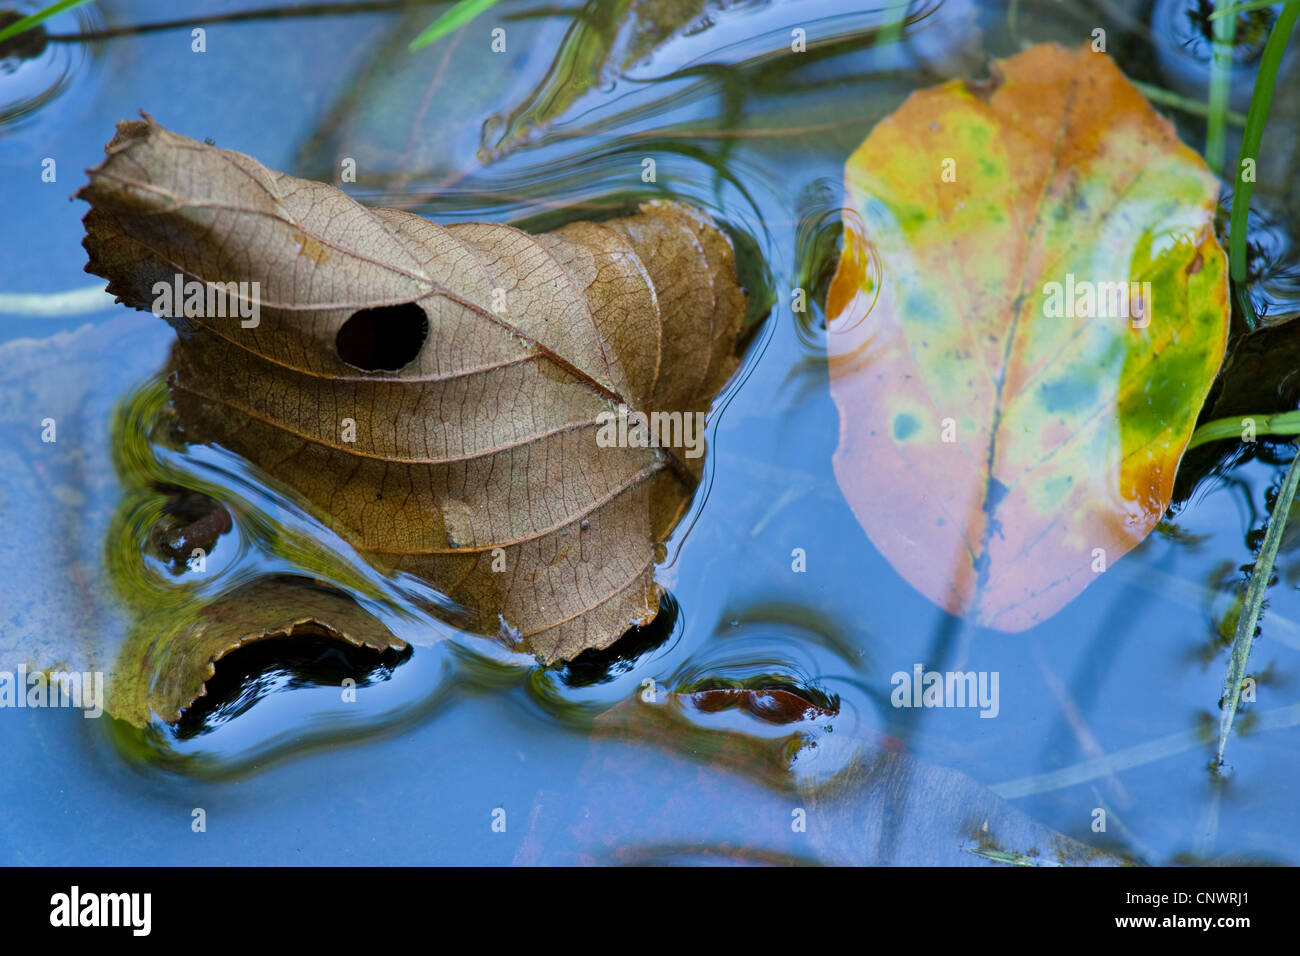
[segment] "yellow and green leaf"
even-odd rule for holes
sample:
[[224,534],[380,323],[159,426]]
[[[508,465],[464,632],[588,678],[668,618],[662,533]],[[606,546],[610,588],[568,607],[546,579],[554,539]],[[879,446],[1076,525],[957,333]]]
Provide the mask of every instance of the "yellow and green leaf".
[[980,84],[957,80],[915,93],[876,126],[847,163],[844,250],[828,298],[831,391],[840,412],[840,440],[834,461],[837,481],[869,537],[909,583],[948,611],[1000,630],[1020,631],[1056,613],[1112,562],[1143,540],[1168,508],[1176,469],[1223,357],[1229,320],[1227,268],[1213,229],[1218,180],[1105,54],[1044,44],[993,65],[991,79]]

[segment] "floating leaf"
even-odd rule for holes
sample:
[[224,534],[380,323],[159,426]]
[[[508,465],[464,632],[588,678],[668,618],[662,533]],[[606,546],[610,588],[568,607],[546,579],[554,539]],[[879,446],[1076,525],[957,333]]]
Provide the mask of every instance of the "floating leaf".
[[140,726],[149,722],[155,713],[168,723],[174,723],[206,693],[206,685],[216,673],[217,664],[228,655],[257,643],[278,639],[324,638],[372,651],[376,656],[404,654],[409,646],[346,594],[304,578],[272,576],[245,584],[198,608],[194,614],[174,619],[175,634],[139,631],[126,645],[112,687],[113,713]]
[[996,65],[986,83],[954,81],[916,93],[876,127],[848,162],[845,246],[828,298],[831,391],[842,421],[834,465],[838,484],[873,542],[912,585],[946,610],[1003,631],[1023,630],[1054,614],[1154,527],[1168,506],[1178,463],[1224,353],[1229,315],[1225,258],[1213,234],[1217,180],[1104,54],[1041,44]]
[[[703,413],[737,364],[736,346],[745,307],[727,237],[706,217],[678,203],[648,202],[635,214],[601,223],[577,222],[538,237],[491,222],[440,226],[402,211],[367,209],[331,187],[268,170],[248,157],[175,135],[147,119],[124,123],[80,196],[93,205],[85,220],[91,271],[109,278],[109,291],[136,308],[151,308],[178,276],[201,283],[246,283],[240,302],[261,304],[258,318],[206,314],[172,319],[180,332],[170,381],[178,414],[190,439],[220,443],[282,480],[316,506],[334,528],[377,565],[420,575],[477,616],[485,632],[505,632],[547,662],[613,643],[629,626],[653,619],[660,597],[653,576],[655,549],[677,523],[702,473]],[[610,448],[611,431],[624,416],[627,435]],[[635,415],[655,415],[648,437]]]

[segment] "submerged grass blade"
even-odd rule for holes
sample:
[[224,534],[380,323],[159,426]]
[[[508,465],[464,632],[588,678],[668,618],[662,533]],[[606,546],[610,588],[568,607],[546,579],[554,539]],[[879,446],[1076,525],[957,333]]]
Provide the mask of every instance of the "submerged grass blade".
[[1066,865],[1053,860],[1031,857],[1023,853],[993,849],[975,848],[963,848],[969,853],[997,863],[1015,866],[1030,867],[1060,867]]
[[1243,167],[1248,159],[1253,170],[1257,160],[1278,70],[1290,36],[1300,14],[1300,0],[1292,0],[1286,4],[1273,26],[1260,61],[1243,136],[1240,157],[1234,176],[1235,180],[1229,234],[1229,257],[1231,278],[1236,284],[1244,283],[1246,276],[1247,220],[1255,175],[1246,177]]
[[[1226,150],[1225,139],[1226,117],[1231,81],[1231,71],[1237,19],[1233,16],[1215,20],[1213,27],[1213,51],[1210,76],[1205,158],[1207,163],[1216,174],[1221,173]],[[1226,6],[1227,0],[1216,0],[1216,6],[1220,8]]]
[[1274,6],[1278,0],[1249,0],[1249,2],[1238,3],[1218,9],[1210,15],[1209,20],[1214,21],[1239,14],[1267,8]]
[[[1186,97],[1161,87],[1135,80],[1130,80],[1134,86],[1140,90],[1147,99],[1154,103],[1178,109],[1190,115],[1205,117],[1209,115],[1209,107],[1205,101]],[[1246,115],[1229,109],[1224,111],[1224,117],[1227,122],[1239,127],[1245,127]]]
[[1300,478],[1300,454],[1296,455],[1289,467],[1269,520],[1264,542],[1252,572],[1241,614],[1238,619],[1232,647],[1225,687],[1216,754],[1217,762],[1222,763],[1227,740],[1240,702],[1241,689],[1257,623],[1260,617],[1267,589],[1271,579],[1276,556]]
[[59,0],[49,6],[35,13],[14,22],[0,30],[0,43],[1,43],[38,25],[50,18],[58,14],[90,2],[90,0]]
[[[1203,747],[1207,743],[1201,729],[1189,728],[1096,758],[1048,772],[1019,778],[991,786],[994,793],[1009,800],[1060,790],[1086,783]],[[1300,726],[1300,704],[1292,704],[1260,714],[1251,728],[1252,734]]]
[[411,42],[408,50],[416,51],[455,31],[495,4],[498,0],[461,0],[445,12]]

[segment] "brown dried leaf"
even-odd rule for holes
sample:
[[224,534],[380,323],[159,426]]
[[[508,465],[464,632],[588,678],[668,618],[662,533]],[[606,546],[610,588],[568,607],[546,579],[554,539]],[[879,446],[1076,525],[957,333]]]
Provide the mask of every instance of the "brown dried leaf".
[[117,668],[112,689],[112,710],[114,715],[143,727],[154,713],[172,724],[209,692],[207,686],[222,659],[257,642],[289,638],[326,638],[382,655],[404,654],[410,646],[345,594],[305,578],[274,576],[248,582],[197,610],[192,620],[178,621],[175,635],[141,630],[127,646],[123,665]]
[[109,279],[109,291],[136,308],[151,309],[159,282],[259,283],[260,324],[244,329],[238,316],[171,319],[181,336],[173,355],[172,396],[189,435],[236,451],[305,495],[338,531],[377,564],[421,575],[478,616],[484,630],[517,633],[522,646],[548,662],[607,645],[658,611],[653,552],[681,517],[701,474],[702,460],[679,447],[599,447],[596,438],[602,412],[702,413],[737,365],[736,347],[746,300],[736,280],[731,242],[706,216],[678,203],[648,202],[634,215],[598,223],[579,221],[538,237],[493,222],[441,226],[401,211],[365,208],[330,186],[271,171],[245,155],[205,145],[166,130],[147,118],[123,123],[79,195],[93,206],[85,218],[89,271]]

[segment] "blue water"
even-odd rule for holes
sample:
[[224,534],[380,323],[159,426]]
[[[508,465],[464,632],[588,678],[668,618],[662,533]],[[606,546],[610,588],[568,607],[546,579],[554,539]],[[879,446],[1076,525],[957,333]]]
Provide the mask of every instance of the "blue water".
[[[835,218],[845,155],[909,92],[1013,51],[1002,5],[949,4],[926,30],[819,59],[763,86],[744,71],[802,24],[813,37],[857,38],[891,14],[815,4],[741,4],[603,83],[532,143],[493,161],[477,151],[481,119],[508,108],[545,69],[565,19],[502,21],[527,33],[500,67],[485,54],[422,113],[411,102],[431,68],[396,54],[438,9],[208,25],[205,54],[193,53],[188,29],[116,37],[79,46],[60,94],[0,129],[0,174],[5,230],[0,292],[49,293],[86,288],[80,202],[68,202],[119,121],[144,109],[165,126],[300,175],[328,178],[338,157],[356,154],[360,175],[351,195],[444,220],[501,219],[547,229],[547,214],[640,189],[641,156],[657,155],[663,191],[702,206],[750,240],[776,303],[710,421],[709,486],[670,540],[660,577],[677,608],[659,643],[611,667],[543,670],[422,610],[406,621],[414,655],[346,706],[333,686],[286,689],[287,676],[272,674],[254,706],[192,740],[56,710],[0,710],[0,861],[20,864],[511,863],[743,858],[736,847],[817,860],[834,859],[834,800],[817,805],[809,835],[783,825],[807,799],[722,760],[696,762],[690,727],[757,743],[798,729],[814,742],[787,776],[791,788],[851,767],[852,750],[886,741],[921,766],[944,771],[958,809],[993,792],[1007,794],[1014,811],[1118,860],[1300,862],[1300,815],[1288,795],[1300,780],[1300,600],[1295,552],[1284,550],[1250,671],[1263,679],[1216,775],[1203,729],[1216,726],[1228,652],[1214,636],[1266,517],[1265,493],[1285,466],[1249,459],[1201,479],[1170,521],[1048,622],[1018,635],[958,623],[913,590],[872,546],[840,494],[830,465],[839,432],[817,320],[791,313],[789,291],[811,265],[795,254],[809,225]],[[173,334],[162,322],[111,305],[63,318],[0,314],[0,346],[70,334],[22,377],[9,372],[6,440],[24,462],[41,453],[25,405],[39,380],[52,395],[94,382],[81,406],[86,464],[70,473],[107,504],[74,551],[86,576],[103,579],[110,510],[120,492],[108,445],[121,405],[162,369]],[[766,673],[839,700],[835,719],[776,729],[737,712],[689,715],[673,734],[644,728],[634,742],[611,737],[599,714],[634,705],[648,677],[668,689],[711,677],[742,680]],[[74,621],[81,641],[119,647],[131,615],[104,602],[80,617],[61,607],[73,585],[34,576],[22,553],[65,546],[65,530],[42,534],[17,519],[53,506],[8,476],[0,509],[22,546],[3,553],[6,640],[23,645],[22,621]],[[216,483],[237,511],[237,531],[218,544],[196,601],[253,571],[294,569],[256,539],[252,513],[316,539],[323,553],[347,550],[238,464],[197,448],[167,460],[190,479]],[[915,665],[999,673],[999,712],[891,707],[891,676]],[[980,862],[959,809],[923,826],[897,818],[898,839],[942,862]],[[50,22],[51,33],[178,17],[174,3],[98,3]],[[1140,29],[1116,23],[1114,51],[1122,68],[1154,78]],[[1020,4],[1019,29],[1026,40],[1061,39],[1074,23]],[[1171,111],[1185,140],[1199,146],[1201,120]],[[253,3],[210,3],[203,15],[255,8]],[[57,182],[41,182],[42,158],[57,160]],[[734,124],[748,135],[688,137]],[[1091,830],[1096,807],[1108,810],[1106,833]],[[807,571],[792,570],[793,550],[804,549]],[[530,6],[504,2],[502,17]]]

